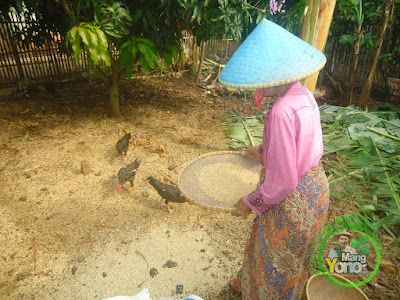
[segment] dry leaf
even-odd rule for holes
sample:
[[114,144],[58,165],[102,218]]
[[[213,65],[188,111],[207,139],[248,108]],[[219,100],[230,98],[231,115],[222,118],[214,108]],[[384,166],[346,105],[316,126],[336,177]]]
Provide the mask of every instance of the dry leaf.
[[162,173],[162,175],[167,182],[168,184],[172,184],[176,186],[177,186],[177,183],[168,175],[164,173]]
[[337,185],[334,187],[336,191],[340,194],[345,193],[346,190],[340,185]]
[[28,140],[29,136],[29,132],[28,132],[23,136],[22,141],[24,141]]
[[381,261],[380,265],[380,269],[385,273],[388,274],[398,274],[399,272],[397,266],[388,260],[382,258]]
[[146,262],[148,269],[149,267],[149,265],[147,260],[143,254],[138,250],[136,250],[135,253],[137,255],[141,258]]

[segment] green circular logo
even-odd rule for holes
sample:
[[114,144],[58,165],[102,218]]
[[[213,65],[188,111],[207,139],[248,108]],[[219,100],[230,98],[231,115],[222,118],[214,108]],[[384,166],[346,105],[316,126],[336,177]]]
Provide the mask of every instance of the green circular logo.
[[[375,276],[378,271],[380,265],[381,259],[381,251],[382,247],[379,241],[376,237],[372,230],[368,228],[361,225],[351,224],[346,224],[335,228],[328,232],[321,242],[318,251],[318,265],[323,275],[330,283],[339,288],[359,286],[363,285],[367,283]],[[327,267],[323,262],[323,250],[327,242],[331,236],[344,229],[350,229],[363,235],[367,240],[371,242],[374,247],[376,253],[376,257],[377,261],[374,269],[368,277],[360,282],[352,283],[343,282],[335,278],[327,268]]]

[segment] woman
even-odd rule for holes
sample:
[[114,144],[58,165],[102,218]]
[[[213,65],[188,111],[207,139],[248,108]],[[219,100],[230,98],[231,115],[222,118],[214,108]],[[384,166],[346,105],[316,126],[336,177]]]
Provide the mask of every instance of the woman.
[[[273,59],[267,56],[283,53],[280,64],[259,68],[256,80],[262,77],[263,82],[257,82],[252,86],[265,87],[262,91],[268,96],[278,97],[272,108],[265,117],[263,141],[260,146],[248,149],[244,155],[254,155],[262,158],[264,167],[261,176],[259,187],[253,192],[238,201],[232,214],[236,216],[247,216],[253,211],[257,214],[246,245],[242,269],[238,276],[231,279],[230,284],[232,288],[242,293],[243,299],[300,299],[307,276],[307,270],[309,258],[309,246],[318,232],[323,228],[327,217],[329,198],[329,186],[322,166],[320,162],[323,152],[322,133],[318,106],[312,94],[296,79],[311,74],[325,63],[310,46],[280,27],[264,19],[236,52],[227,65],[232,64],[225,74],[221,73],[221,81],[228,86],[239,85],[241,80],[246,82],[245,87],[251,87],[251,77],[236,76],[239,80],[233,79],[232,72],[236,69],[248,74],[245,68],[238,68],[236,63],[239,56],[242,66],[247,66],[250,61],[243,63],[242,57],[253,57],[240,49],[244,44],[245,51],[267,51],[264,57],[270,64]],[[301,57],[308,62],[308,71],[298,66],[299,74],[289,75],[282,80],[282,74],[289,73],[288,68],[301,64]],[[301,50],[288,62],[284,62],[285,56],[297,49]],[[259,50],[255,41],[260,39],[269,41]],[[257,90],[256,101],[259,106],[264,95]],[[258,66],[250,66],[254,75]],[[270,51],[276,46],[279,51]],[[250,44],[245,45],[250,37]]]

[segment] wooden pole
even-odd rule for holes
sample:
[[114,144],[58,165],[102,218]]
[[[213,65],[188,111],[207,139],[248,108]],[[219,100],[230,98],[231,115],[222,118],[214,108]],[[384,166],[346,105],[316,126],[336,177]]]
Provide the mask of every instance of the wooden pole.
[[205,41],[202,41],[201,44],[201,48],[200,61],[198,67],[197,73],[195,81],[195,85],[198,85],[200,77],[202,71],[202,67],[204,59],[205,51]]
[[[313,14],[316,19],[311,21],[311,18],[305,18],[307,21],[302,26],[311,26],[310,24],[315,24],[314,29],[310,28],[311,33],[313,30],[313,36],[309,38],[312,40],[311,45],[323,52],[326,44],[335,6],[337,0],[319,0],[319,5],[317,14],[315,14],[316,9],[317,8],[313,7],[312,11],[308,10],[306,14]],[[309,77],[305,78],[303,85],[309,89],[313,93],[315,89],[319,73],[319,72]],[[314,6],[318,1],[310,0],[309,3],[313,2]],[[308,22],[312,22],[309,24],[307,25]]]

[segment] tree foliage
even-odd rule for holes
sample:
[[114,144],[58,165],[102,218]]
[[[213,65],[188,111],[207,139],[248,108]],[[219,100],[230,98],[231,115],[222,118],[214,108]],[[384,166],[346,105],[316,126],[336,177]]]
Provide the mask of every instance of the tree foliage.
[[[241,0],[143,0],[128,1],[119,0],[37,0],[12,0],[0,6],[4,17],[10,8],[21,14],[35,14],[37,26],[30,32],[21,32],[19,39],[39,45],[49,39],[45,34],[49,29],[59,32],[65,38],[69,47],[77,60],[84,51],[90,62],[102,75],[103,80],[110,85],[110,103],[114,114],[120,114],[118,95],[118,83],[123,76],[131,77],[134,66],[140,65],[142,71],[147,72],[157,67],[170,66],[173,61],[177,61],[181,51],[182,31],[186,30],[194,35],[198,44],[213,38],[223,38],[244,39],[255,27],[262,18],[268,18],[295,31],[299,29],[299,21],[306,1],[282,0],[245,1]],[[282,12],[290,9],[290,14]]]

